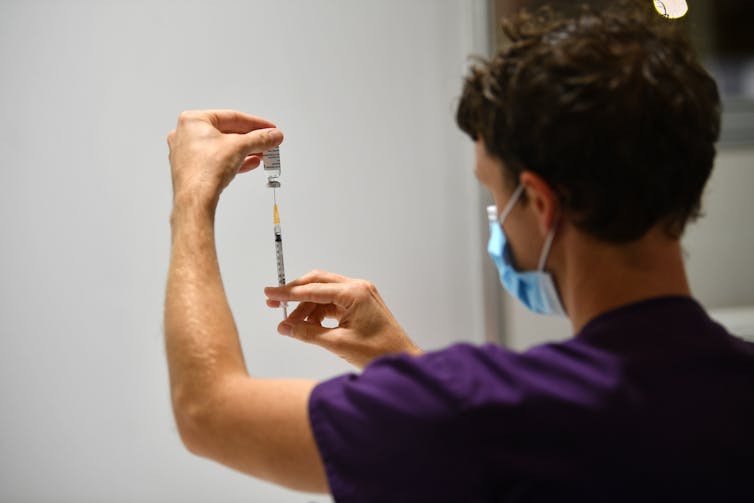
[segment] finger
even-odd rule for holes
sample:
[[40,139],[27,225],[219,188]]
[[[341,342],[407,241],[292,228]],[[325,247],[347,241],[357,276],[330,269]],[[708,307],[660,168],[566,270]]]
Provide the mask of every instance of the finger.
[[242,153],[247,156],[256,152],[265,152],[281,144],[283,140],[283,132],[276,128],[255,130],[244,134],[239,134],[235,135],[235,141],[238,143]]
[[267,306],[273,308],[279,308],[282,302],[269,299],[267,299],[266,302]]
[[232,110],[208,110],[203,112],[211,123],[219,130],[224,133],[237,133],[244,134],[258,129],[269,128],[276,128],[275,124],[265,119],[255,116]]
[[334,353],[338,354],[338,349],[342,344],[343,329],[339,328],[333,328],[325,327],[319,324],[306,322],[300,322],[289,327],[289,336],[303,342],[316,345]]
[[322,325],[321,324],[326,317],[329,310],[330,305],[315,304],[316,308],[312,310],[310,314],[307,316],[306,321]]
[[258,167],[261,162],[261,158],[255,155],[250,155],[252,156],[247,156],[239,168],[238,173],[244,173],[252,170]]
[[318,270],[313,270],[297,279],[286,284],[285,287],[302,285],[312,283],[342,283],[350,280],[350,278],[326,271]]
[[304,321],[309,315],[314,308],[316,308],[317,304],[307,303],[301,303],[290,313],[287,318],[280,323],[277,328],[278,332],[282,335],[289,335],[293,323]]
[[350,281],[348,280],[352,279],[345,276],[330,272],[321,270],[312,270],[301,278],[302,282],[336,283]]
[[313,270],[303,276],[282,286],[265,287],[265,294],[272,293],[279,296],[282,295],[287,296],[282,300],[287,300],[288,290],[290,287],[313,283],[343,283],[350,280],[350,278],[326,271],[318,270]]
[[300,286],[271,287],[265,288],[265,293],[271,300],[286,301],[313,302],[319,304],[334,304],[340,307],[348,307],[350,303],[345,294],[346,288],[344,284],[334,283],[314,283]]
[[331,346],[333,341],[337,339],[337,333],[338,329],[324,327],[317,323],[303,321],[295,323],[289,325],[290,329],[288,335],[303,342],[310,343],[327,348]]
[[[341,320],[346,313],[340,310],[334,304],[318,304],[316,309],[311,313],[307,319],[309,321],[316,322],[322,324],[327,320],[331,320],[335,322],[335,326],[339,326]],[[334,326],[330,324],[329,327],[331,328]]]
[[294,321],[303,320],[307,319],[316,308],[317,308],[318,304],[307,302],[302,302],[290,313],[287,320]]

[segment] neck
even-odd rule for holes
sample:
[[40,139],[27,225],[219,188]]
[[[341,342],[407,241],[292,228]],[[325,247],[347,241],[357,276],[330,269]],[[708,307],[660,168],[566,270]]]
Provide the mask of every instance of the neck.
[[639,240],[625,245],[616,245],[597,240],[568,225],[561,237],[563,244],[560,248],[558,286],[575,333],[579,332],[590,320],[603,313],[618,307],[655,297],[670,296],[691,296],[683,262],[680,241],[669,238],[659,227],[654,228]]

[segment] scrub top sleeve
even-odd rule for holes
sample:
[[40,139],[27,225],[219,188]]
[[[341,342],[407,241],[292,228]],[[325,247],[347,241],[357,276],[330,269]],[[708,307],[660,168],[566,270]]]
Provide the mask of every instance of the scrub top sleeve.
[[452,500],[455,492],[462,500],[472,482],[466,474],[479,472],[470,468],[465,449],[465,429],[459,407],[457,369],[453,359],[443,352],[416,357],[401,355],[385,357],[374,362],[359,375],[349,374],[320,383],[312,392],[309,403],[310,422],[326,471],[331,491],[336,501],[423,501],[432,500],[432,495],[427,493],[428,487],[438,491],[438,500]]

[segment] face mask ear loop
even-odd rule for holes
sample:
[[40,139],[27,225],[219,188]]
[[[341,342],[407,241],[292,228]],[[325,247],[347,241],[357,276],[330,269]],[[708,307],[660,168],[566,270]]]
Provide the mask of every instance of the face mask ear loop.
[[543,271],[547,261],[552,244],[553,243],[557,228],[557,224],[555,224],[549,232],[546,238],[542,252],[539,261],[538,266],[536,270]]
[[512,194],[510,199],[500,214],[498,219],[500,227],[502,226],[509,213],[510,213],[517,202],[520,196],[524,189],[524,185],[519,185]]
[[539,261],[537,269],[539,271],[544,271],[549,255],[554,238],[555,237],[559,222],[559,217],[557,214],[552,228],[547,235]]

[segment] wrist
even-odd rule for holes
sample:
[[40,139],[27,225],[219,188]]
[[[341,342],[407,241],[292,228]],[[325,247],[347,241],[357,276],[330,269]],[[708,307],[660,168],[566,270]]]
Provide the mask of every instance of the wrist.
[[199,195],[195,193],[175,193],[173,200],[173,206],[170,219],[170,222],[173,226],[187,220],[203,220],[213,222],[218,199],[217,197],[213,198]]
[[185,227],[188,225],[199,225],[212,227],[214,224],[215,206],[208,203],[196,201],[174,201],[170,217],[170,224],[174,231],[181,227]]

